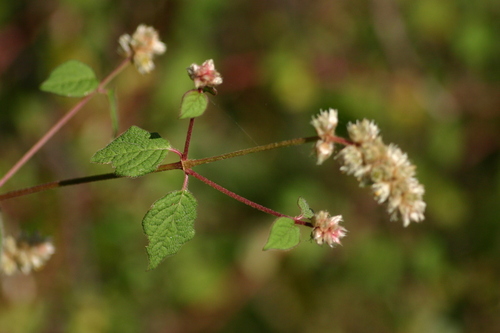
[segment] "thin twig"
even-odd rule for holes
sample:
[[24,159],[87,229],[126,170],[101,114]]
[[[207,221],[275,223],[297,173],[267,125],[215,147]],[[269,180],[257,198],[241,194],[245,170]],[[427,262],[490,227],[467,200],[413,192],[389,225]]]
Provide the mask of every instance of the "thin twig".
[[57,133],[72,117],[76,115],[79,110],[88,103],[88,101],[94,97],[98,92],[103,92],[105,85],[121,71],[131,60],[127,58],[100,83],[97,89],[88,95],[78,103],[44,134],[19,160],[0,180],[0,186],[1,188],[34,154],[51,139],[53,135]]
[[312,137],[301,138],[283,141],[255,147],[240,150],[233,152],[215,156],[207,158],[198,159],[185,161],[184,165],[187,170],[195,166],[208,163],[235,157],[263,151],[270,150],[278,148],[291,146],[298,145],[318,140],[317,136]]
[[[103,174],[84,177],[51,182],[31,187],[18,190],[11,191],[0,195],[0,201],[40,192],[61,187],[82,184],[111,179],[124,178],[124,176],[119,176],[113,173]],[[182,166],[180,162],[165,164],[158,167],[154,172],[160,172],[169,170],[182,169]]]
[[191,169],[185,170],[186,174],[194,177],[215,189],[226,195],[251,207],[261,211],[268,214],[278,217],[284,217],[292,219],[297,224],[312,227],[312,224],[309,222],[300,220],[295,217],[280,213],[271,209],[256,203],[233,192],[212,181],[197,173]]

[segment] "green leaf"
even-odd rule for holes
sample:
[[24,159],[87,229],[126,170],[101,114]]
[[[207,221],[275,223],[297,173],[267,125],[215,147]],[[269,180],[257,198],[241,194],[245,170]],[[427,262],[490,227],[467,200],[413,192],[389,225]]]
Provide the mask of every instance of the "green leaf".
[[300,197],[299,197],[298,201],[298,205],[301,211],[301,215],[304,217],[309,219],[313,217],[314,216],[314,212],[310,208],[308,204],[304,198]]
[[133,126],[124,133],[113,141],[107,146],[99,151],[91,158],[91,162],[96,163],[109,164],[110,162],[115,169],[115,173],[120,176],[133,177],[138,177],[154,171],[166,156],[170,147],[169,142],[161,137],[156,133],[150,133],[136,126]]
[[194,237],[195,231],[193,226],[196,216],[196,198],[188,191],[185,190],[181,191],[173,191],[155,202],[145,216],[142,223],[144,232],[147,236],[149,241],[147,248],[149,263],[148,269],[153,269],[157,267],[162,260],[166,257],[177,253],[183,244],[190,240]]
[[92,69],[84,63],[75,60],[71,60],[61,65],[52,71],[48,79],[41,84],[40,89],[43,91],[49,92],[64,96],[77,97],[82,97],[92,92],[97,88],[99,84]]
[[284,250],[290,249],[294,247],[299,244],[300,240],[300,231],[299,227],[295,224],[293,220],[289,218],[281,217],[274,222],[270,232],[269,238],[263,250],[275,249]]
[[202,115],[205,111],[207,107],[208,103],[208,97],[204,93],[198,91],[197,89],[186,92],[182,98],[181,106],[180,119],[190,118],[194,118]]

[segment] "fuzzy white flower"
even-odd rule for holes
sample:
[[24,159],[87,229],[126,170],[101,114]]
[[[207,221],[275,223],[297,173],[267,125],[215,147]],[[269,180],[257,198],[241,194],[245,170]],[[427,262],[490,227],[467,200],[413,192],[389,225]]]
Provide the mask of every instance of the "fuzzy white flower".
[[330,109],[326,111],[320,110],[320,114],[315,117],[313,117],[311,123],[315,128],[317,133],[320,138],[316,143],[315,148],[316,148],[317,162],[318,165],[322,164],[325,160],[331,156],[334,150],[334,143],[333,139],[335,136],[335,130],[338,123],[338,114],[337,110]]
[[137,29],[132,36],[125,34],[119,38],[119,42],[121,49],[121,53],[128,57],[132,57],[133,63],[141,74],[150,73],[154,68],[153,57],[156,55],[162,55],[166,50],[166,45],[159,40],[158,32],[154,28],[141,24]]
[[4,238],[1,262],[1,269],[6,275],[11,275],[19,271],[25,274],[27,274],[42,267],[50,258],[55,251],[55,247],[50,241],[41,239],[37,237],[30,239],[21,238],[17,240],[10,236]]
[[357,121],[356,124],[349,124],[348,129],[349,135],[352,141],[356,143],[370,142],[375,140],[379,135],[379,129],[377,125],[372,121],[367,120],[366,118],[361,121]]

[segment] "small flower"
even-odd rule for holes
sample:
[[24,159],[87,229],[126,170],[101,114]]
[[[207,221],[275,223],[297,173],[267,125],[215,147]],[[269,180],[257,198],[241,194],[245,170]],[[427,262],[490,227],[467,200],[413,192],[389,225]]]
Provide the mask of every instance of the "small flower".
[[221,76],[219,72],[215,68],[213,59],[206,60],[201,66],[194,63],[189,66],[187,70],[189,76],[194,82],[196,89],[202,89],[206,87],[215,87],[216,85],[220,85],[223,81]]
[[327,111],[320,110],[320,114],[316,117],[313,117],[311,123],[315,128],[317,133],[320,138],[315,144],[317,159],[318,157],[317,163],[318,165],[322,164],[325,160],[331,156],[334,150],[334,143],[333,138],[335,138],[335,130],[338,123],[338,114],[337,110],[330,109]]
[[385,145],[380,137],[378,128],[374,123],[365,119],[348,125],[348,130],[351,140],[356,144],[347,146],[339,152],[336,158],[341,158],[341,171],[355,176],[360,182],[360,186],[370,186],[375,199],[379,204],[387,202],[387,210],[393,220],[402,219],[405,227],[409,225],[411,221],[418,222],[423,221],[426,204],[423,200],[424,188],[415,177],[415,167],[408,159],[407,155],[394,144]]
[[121,48],[121,52],[127,57],[132,57],[134,65],[135,65],[140,73],[143,74],[151,72],[154,68],[154,64],[152,60],[155,55],[163,54],[166,50],[166,45],[160,41],[157,31],[153,28],[145,25],[139,25],[135,33],[131,36],[127,34],[122,35],[119,39],[119,43]]
[[315,240],[317,244],[321,245],[325,243],[332,247],[336,244],[341,244],[340,239],[346,235],[347,230],[339,225],[342,220],[342,215],[332,216],[326,211],[321,211],[314,215],[312,220],[313,226],[311,237]]
[[25,274],[27,274],[42,267],[50,258],[55,251],[55,248],[51,242],[40,238],[40,237],[36,235],[30,238],[22,237],[16,240],[11,236],[4,237],[3,248],[1,259],[1,269],[6,275],[11,275],[19,271]]
[[356,124],[349,124],[348,129],[349,135],[352,141],[356,143],[360,143],[371,142],[377,139],[380,131],[376,124],[372,121],[368,121],[367,119],[363,119],[361,122],[357,120]]

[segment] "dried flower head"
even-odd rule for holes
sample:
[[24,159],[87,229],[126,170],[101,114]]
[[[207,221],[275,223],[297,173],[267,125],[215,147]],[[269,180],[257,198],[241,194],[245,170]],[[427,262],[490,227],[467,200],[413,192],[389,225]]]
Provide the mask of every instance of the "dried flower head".
[[8,236],[4,239],[3,246],[3,250],[1,258],[1,269],[6,275],[11,275],[19,271],[25,274],[27,274],[42,267],[50,258],[55,251],[53,244],[48,240],[42,239],[37,235],[30,237],[21,237],[16,240],[12,236]]
[[332,216],[326,211],[321,211],[316,213],[312,219],[313,227],[311,237],[315,240],[317,244],[321,245],[325,243],[332,247],[336,244],[341,244],[340,239],[346,235],[347,230],[339,225],[342,220],[342,215]]
[[139,25],[137,29],[132,36],[125,34],[119,38],[120,50],[127,57],[132,57],[134,64],[140,73],[143,74],[151,72],[154,68],[154,64],[152,60],[155,55],[163,54],[166,50],[166,45],[159,40],[159,36],[157,32],[154,28],[143,25]]
[[325,160],[331,156],[334,150],[334,143],[333,139],[335,136],[335,130],[338,123],[338,114],[337,110],[331,109],[326,111],[320,110],[320,114],[312,118],[311,124],[315,127],[317,133],[320,138],[315,144],[317,159],[318,157],[317,163],[318,165],[322,164]]
[[342,162],[341,171],[355,176],[360,182],[360,186],[370,186],[373,194],[378,203],[387,203],[387,210],[393,220],[402,219],[404,226],[408,226],[411,221],[418,222],[423,221],[426,204],[423,200],[424,188],[415,177],[415,167],[408,159],[406,154],[394,144],[385,145],[380,137],[378,128],[374,123],[365,119],[348,125],[348,130],[351,140],[356,144],[347,146],[339,152],[337,156]]
[[206,60],[201,66],[194,63],[187,68],[188,75],[194,82],[196,89],[202,89],[206,87],[215,87],[216,85],[220,85],[223,81],[221,76],[219,72],[215,68],[213,59]]

